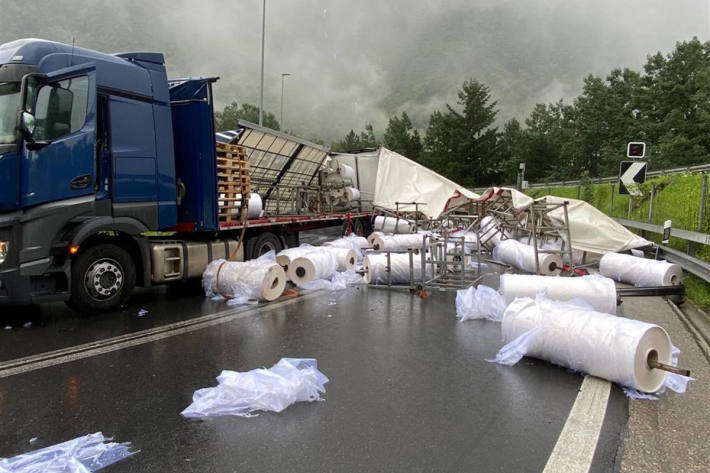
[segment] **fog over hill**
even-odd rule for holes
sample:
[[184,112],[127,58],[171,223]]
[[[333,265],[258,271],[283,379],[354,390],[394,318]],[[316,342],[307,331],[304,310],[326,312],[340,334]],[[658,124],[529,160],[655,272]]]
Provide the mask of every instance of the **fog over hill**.
[[[380,136],[390,115],[407,110],[417,127],[426,128],[430,112],[456,100],[456,89],[470,76],[489,85],[500,109],[499,121],[526,116],[535,103],[574,98],[580,91],[583,77],[590,73],[601,75],[616,67],[641,68],[647,53],[671,51],[676,43],[696,36],[703,41],[710,39],[710,2],[697,0],[578,0],[392,0],[388,1],[364,0],[267,0],[265,90],[265,108],[278,114],[281,94],[281,73],[291,73],[285,84],[285,127],[308,138],[336,139],[352,128],[360,131],[369,120]],[[234,100],[258,104],[262,2],[258,0],[206,0],[202,2],[179,0],[57,0],[50,2],[35,0],[0,0],[0,43],[24,37],[36,37],[71,43],[73,35],[78,45],[109,52],[136,50],[165,52],[170,76],[221,76],[215,90],[218,107]]]

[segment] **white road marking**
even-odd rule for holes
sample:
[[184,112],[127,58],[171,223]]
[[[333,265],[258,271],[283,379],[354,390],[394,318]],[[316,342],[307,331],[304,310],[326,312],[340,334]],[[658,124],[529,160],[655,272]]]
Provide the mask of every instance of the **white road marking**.
[[242,307],[171,324],[72,347],[7,361],[0,364],[0,379],[19,374],[95,356],[187,333],[250,316],[260,312],[288,305],[318,296],[321,291],[316,291],[305,295],[282,301],[253,307]]
[[605,380],[590,376],[586,376],[583,381],[578,395],[552,452],[542,473],[587,473],[591,466],[606,412],[610,391],[611,384]]

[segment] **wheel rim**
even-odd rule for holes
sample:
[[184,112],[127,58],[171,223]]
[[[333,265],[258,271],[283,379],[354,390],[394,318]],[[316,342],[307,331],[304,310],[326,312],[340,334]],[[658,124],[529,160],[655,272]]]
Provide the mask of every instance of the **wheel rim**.
[[268,242],[263,242],[257,252],[257,256],[261,256],[267,253],[272,250],[276,251],[276,247],[273,243],[266,241]]
[[94,299],[100,301],[110,299],[120,292],[124,282],[123,270],[120,264],[116,260],[108,258],[103,258],[96,261],[87,269],[84,279],[85,287],[89,295]]

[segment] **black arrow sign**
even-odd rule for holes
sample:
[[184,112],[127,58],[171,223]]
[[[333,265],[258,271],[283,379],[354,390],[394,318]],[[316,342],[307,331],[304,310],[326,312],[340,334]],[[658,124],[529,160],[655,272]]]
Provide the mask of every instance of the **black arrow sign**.
[[619,182],[619,194],[625,195],[640,196],[641,192],[636,188],[636,184],[641,184],[645,182],[646,175],[647,163],[638,161],[623,161],[620,163]]

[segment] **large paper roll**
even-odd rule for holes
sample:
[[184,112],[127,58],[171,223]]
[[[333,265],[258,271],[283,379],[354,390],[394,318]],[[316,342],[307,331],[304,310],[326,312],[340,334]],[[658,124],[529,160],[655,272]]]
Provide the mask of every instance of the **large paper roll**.
[[683,277],[682,269],[679,265],[657,260],[653,260],[629,255],[614,253],[607,253],[601,259],[599,265],[599,272],[603,275],[619,281],[628,283],[640,287],[668,286],[681,284]]
[[351,248],[329,247],[324,246],[322,250],[329,251],[335,259],[337,267],[337,271],[355,271],[358,259],[358,254]]
[[340,238],[339,239],[324,243],[323,246],[329,246],[333,247],[342,248],[354,249],[358,253],[364,248],[370,246],[368,240],[364,237],[353,234]]
[[405,250],[411,248],[422,248],[424,239],[423,235],[417,234],[394,234],[396,235],[382,236],[378,236],[373,239],[372,248],[378,251],[384,251],[388,250],[393,251]]
[[378,231],[373,231],[367,238],[369,248],[370,246],[371,248],[373,244],[375,239],[379,236],[384,236],[385,234],[384,232]]
[[663,386],[667,372],[648,367],[649,358],[669,365],[672,355],[672,345],[667,332],[659,326],[595,311],[569,302],[553,301],[543,297],[535,299],[519,298],[508,305],[503,315],[502,331],[505,344],[533,329],[540,328],[526,356],[542,359],[574,370],[583,372],[645,392],[655,392]]
[[414,225],[408,220],[400,218],[392,217],[376,216],[374,223],[374,230],[386,233],[412,233]]
[[337,171],[340,176],[345,180],[349,179],[353,179],[355,175],[353,168],[345,164],[340,163],[339,162]]
[[498,245],[501,241],[501,234],[502,234],[498,220],[491,216],[486,215],[481,219],[479,232],[481,236],[481,243],[488,248],[492,248]]
[[221,295],[227,298],[240,298],[245,300],[263,300],[270,301],[280,297],[284,290],[286,282],[286,275],[281,267],[272,260],[255,260],[244,262],[232,262],[221,259],[213,261],[208,265],[203,274],[203,286],[207,295]]
[[311,245],[305,244],[304,245],[297,247],[288,248],[281,251],[277,254],[275,258],[277,263],[283,267],[284,271],[288,271],[288,267],[293,259],[295,259],[317,249],[317,248]]
[[321,248],[319,250],[307,253],[307,254],[292,260],[288,270],[288,274],[291,280],[298,285],[302,285],[317,279],[328,279],[337,271],[337,263],[332,253],[326,249]]
[[346,187],[345,191],[346,199],[349,201],[356,201],[360,199],[360,193],[359,189],[350,187]]
[[596,275],[592,276],[572,277],[528,275],[502,274],[500,278],[499,290],[504,297],[507,304],[520,297],[529,297],[534,298],[539,292],[545,292],[550,299],[565,301],[576,298],[582,298],[596,310],[605,313],[616,314],[617,300],[616,285],[612,279]]
[[[388,280],[388,272],[391,272],[391,280],[392,284],[410,283],[410,263],[409,254],[401,253],[390,253],[390,267],[388,268],[386,254],[372,254],[368,255],[363,259],[364,279],[367,284],[387,284]],[[412,255],[413,278],[414,282],[421,282],[421,255]]]
[[[535,254],[534,248],[513,239],[501,240],[493,251],[493,256],[500,261],[513,266],[521,270],[531,273],[536,273]],[[562,266],[562,260],[559,254],[545,253],[538,251],[539,270],[539,274],[546,275],[556,274],[558,269]]]

